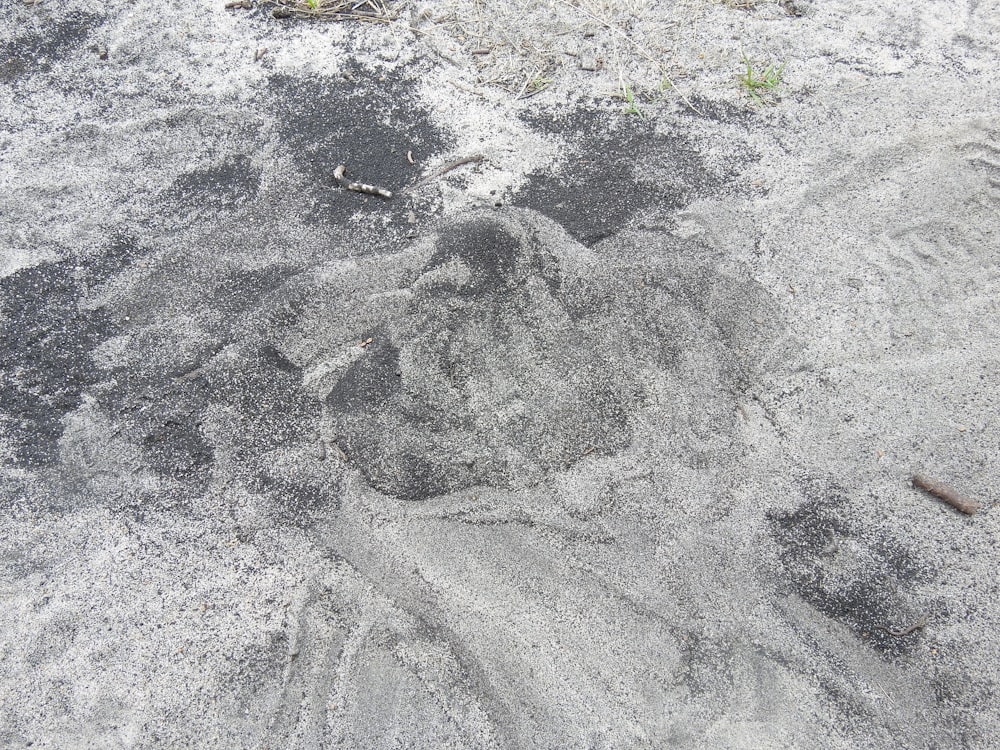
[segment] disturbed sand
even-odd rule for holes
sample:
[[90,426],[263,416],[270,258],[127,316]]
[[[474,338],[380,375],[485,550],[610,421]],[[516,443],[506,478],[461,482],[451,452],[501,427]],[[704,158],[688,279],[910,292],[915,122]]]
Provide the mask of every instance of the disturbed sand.
[[[992,748],[1000,734],[1000,619],[996,501],[1000,447],[1000,12],[989,2],[680,2],[446,2],[403,5],[389,24],[275,19],[269,7],[227,10],[221,0],[0,3],[0,746],[15,748]],[[909,484],[915,471],[952,484],[984,506],[968,517]],[[781,71],[781,83],[758,104],[738,82],[747,65]],[[390,199],[347,190],[333,178],[342,163],[349,178],[393,191]]]

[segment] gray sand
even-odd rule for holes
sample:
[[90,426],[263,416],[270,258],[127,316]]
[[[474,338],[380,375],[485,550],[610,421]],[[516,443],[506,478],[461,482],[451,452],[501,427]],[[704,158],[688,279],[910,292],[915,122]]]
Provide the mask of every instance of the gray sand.
[[[406,3],[393,23],[278,21],[267,8],[225,10],[222,0],[0,3],[0,746],[15,748],[1000,748],[1000,607],[995,500],[1000,449],[1000,13],[991,2],[681,2],[665,8],[636,0]],[[909,484],[919,470],[983,503],[968,517]],[[737,82],[746,58],[757,69],[784,64],[779,87],[757,104]],[[341,163],[350,178],[394,191],[391,200],[344,189],[332,176]]]

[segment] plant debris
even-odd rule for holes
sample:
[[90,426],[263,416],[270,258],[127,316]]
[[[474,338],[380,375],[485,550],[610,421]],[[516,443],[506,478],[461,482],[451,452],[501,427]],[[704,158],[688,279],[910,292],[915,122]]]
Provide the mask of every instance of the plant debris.
[[386,3],[381,0],[264,0],[265,5],[273,5],[272,15],[276,18],[308,18],[333,21],[350,20],[358,20],[382,22],[389,22],[395,18],[395,11]]

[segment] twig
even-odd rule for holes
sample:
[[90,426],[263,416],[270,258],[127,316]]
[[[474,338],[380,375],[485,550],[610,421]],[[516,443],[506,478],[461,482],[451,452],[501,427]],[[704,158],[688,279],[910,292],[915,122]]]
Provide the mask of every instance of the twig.
[[463,165],[482,162],[485,158],[482,154],[477,154],[461,158],[457,160],[447,163],[431,174],[425,179],[431,179],[439,177]]
[[444,165],[430,173],[402,191],[404,194],[411,192],[421,185],[431,180],[438,178],[451,171],[466,164],[478,163],[484,161],[485,157],[481,154],[475,154],[470,156],[461,158]]
[[982,508],[980,503],[974,500],[965,497],[949,486],[921,474],[914,474],[911,480],[913,485],[922,489],[937,497],[954,508],[968,515],[972,515]]
[[908,627],[896,629],[881,625],[874,626],[878,629],[881,630],[894,637],[904,637],[926,626],[930,615],[925,613],[914,623]]
[[393,196],[392,192],[386,189],[376,186],[364,183],[354,182],[345,177],[346,165],[339,165],[334,172],[334,179],[345,189],[367,194],[375,195],[389,199]]

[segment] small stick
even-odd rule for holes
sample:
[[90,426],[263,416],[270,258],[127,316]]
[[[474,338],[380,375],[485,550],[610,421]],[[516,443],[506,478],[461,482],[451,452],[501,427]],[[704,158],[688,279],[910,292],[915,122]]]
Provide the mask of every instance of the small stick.
[[911,634],[916,631],[925,627],[928,621],[928,614],[924,614],[914,623],[907,627],[898,629],[880,625],[874,627],[885,632],[894,637],[904,637]]
[[467,164],[478,163],[484,161],[485,157],[481,154],[476,154],[447,163],[403,190],[404,194],[411,192],[419,186],[433,179],[440,177],[457,168]]
[[463,158],[447,163],[427,177],[428,179],[439,177],[463,165],[482,162],[485,157],[481,154],[477,154]]
[[392,192],[380,187],[368,184],[351,181],[345,177],[346,165],[339,165],[334,172],[334,178],[341,186],[348,190],[379,196],[389,199],[393,196]]
[[925,490],[961,512],[971,516],[982,508],[979,502],[966,498],[949,486],[921,474],[914,474],[911,480],[913,485]]

